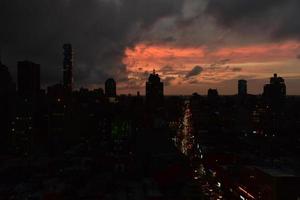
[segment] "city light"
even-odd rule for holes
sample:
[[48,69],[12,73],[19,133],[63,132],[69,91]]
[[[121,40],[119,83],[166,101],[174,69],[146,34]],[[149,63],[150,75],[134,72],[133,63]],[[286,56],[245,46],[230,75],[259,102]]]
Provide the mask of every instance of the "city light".
[[239,186],[238,189],[243,192],[249,197],[253,199],[255,199],[255,197],[248,192],[246,190]]

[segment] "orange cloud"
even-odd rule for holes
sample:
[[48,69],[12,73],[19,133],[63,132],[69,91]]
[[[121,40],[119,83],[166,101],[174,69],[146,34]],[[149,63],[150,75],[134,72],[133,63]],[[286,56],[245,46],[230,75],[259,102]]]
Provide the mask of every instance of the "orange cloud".
[[271,61],[276,61],[284,59],[294,58],[300,50],[300,43],[291,41],[289,42],[276,44],[261,44],[242,47],[220,48],[213,52],[211,52],[211,56],[214,57],[219,58],[217,57],[225,58],[232,57],[235,62],[248,62]]
[[159,69],[169,64],[175,65],[174,64],[176,61],[176,66],[180,64],[180,65],[184,65],[193,62],[197,62],[205,56],[205,51],[203,47],[195,48],[182,48],[163,46],[155,45],[151,46],[143,44],[139,44],[132,49],[128,48],[125,53],[125,57],[123,63],[127,65],[127,70],[137,70],[142,69],[147,71],[151,71],[153,69]]
[[[223,47],[211,49],[206,46],[192,47],[188,47],[160,45],[147,45],[142,43],[137,45],[133,48],[128,48],[125,53],[123,63],[126,64],[129,75],[129,79],[133,81],[138,81],[141,86],[147,77],[147,72],[151,72],[154,68],[159,73],[162,79],[171,80],[172,85],[193,85],[198,82],[211,84],[221,82],[225,80],[230,80],[235,79],[241,76],[248,77],[267,78],[274,72],[279,72],[283,76],[290,76],[292,71],[296,75],[300,75],[299,67],[293,65],[300,60],[296,58],[300,51],[300,42],[289,41],[284,43],[257,44],[245,46]],[[185,76],[196,66],[200,66],[204,69],[202,73],[189,79]]]
[[240,47],[227,47],[210,50],[206,47],[202,46],[198,47],[181,47],[153,45],[138,44],[132,49],[127,49],[125,53],[125,57],[123,61],[127,66],[127,69],[132,70],[140,69],[149,70],[156,68],[158,69],[166,65],[171,65],[175,67],[177,66],[190,68],[198,64],[210,64],[222,59],[226,59],[229,58],[234,63],[257,62],[275,61],[294,58],[299,54],[300,48],[300,43],[291,41],[291,42],[276,44],[262,44]]

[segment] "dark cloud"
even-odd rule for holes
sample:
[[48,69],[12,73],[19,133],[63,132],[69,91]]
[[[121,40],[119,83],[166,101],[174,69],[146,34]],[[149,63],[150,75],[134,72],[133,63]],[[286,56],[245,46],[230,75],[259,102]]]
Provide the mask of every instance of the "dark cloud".
[[176,80],[176,78],[174,77],[166,77],[163,81],[165,86],[167,86],[171,85],[172,81]]
[[132,46],[139,41],[140,34],[148,30],[159,20],[165,17],[174,15],[180,12],[183,0],[154,0],[150,1],[146,0],[90,0],[86,1],[78,0],[43,0],[39,1],[33,0],[1,0],[0,5],[0,22],[2,27],[0,33],[0,45],[5,62],[11,67],[11,71],[14,71],[18,60],[28,59],[41,64],[42,77],[44,84],[61,80],[62,50],[63,43],[72,43],[75,51],[75,82],[78,84],[95,84],[103,82],[104,79],[111,76],[119,80],[126,80],[127,75],[126,71],[126,67],[122,62],[125,49]]
[[163,42],[167,43],[176,42],[176,38],[171,36],[167,37],[166,37],[162,39],[162,43]]
[[286,0],[242,0],[244,1],[236,0],[228,0],[224,1],[216,0],[209,0],[208,3],[206,12],[209,14],[213,15],[218,21],[221,25],[228,26],[234,26],[235,24],[240,22],[244,20],[249,20],[250,18],[255,19],[262,16],[263,15],[274,7],[286,2]]
[[165,72],[169,72],[174,70],[172,66],[168,65],[167,65],[163,67],[159,70],[164,73]]
[[242,68],[238,67],[234,67],[229,69],[234,72],[238,72],[242,71]]
[[201,82],[197,80],[194,79],[194,80],[189,81],[188,83],[194,85],[202,83]]
[[196,76],[202,73],[203,69],[201,66],[195,66],[192,70],[187,73],[185,77],[188,78],[195,76]]
[[215,67],[221,66],[226,64],[231,61],[230,60],[230,59],[227,58],[225,59],[218,60],[210,65],[210,67],[214,68]]
[[163,67],[159,70],[159,74],[160,73],[165,76],[169,76],[173,75],[173,76],[177,74],[178,74],[179,71],[175,69],[171,66],[169,65],[167,65]]
[[217,23],[223,27],[228,28],[234,31],[246,33],[254,35],[257,34],[267,34],[273,39],[288,39],[290,38],[299,39],[300,29],[300,24],[297,22],[300,16],[299,9],[300,5],[300,1],[296,0],[228,0],[224,1],[218,0],[209,0],[205,12],[207,14],[212,16],[216,19]]
[[233,67],[226,65],[227,66],[221,65],[212,65],[208,68],[206,68],[207,71],[214,72],[241,72],[242,70],[242,68],[238,67]]

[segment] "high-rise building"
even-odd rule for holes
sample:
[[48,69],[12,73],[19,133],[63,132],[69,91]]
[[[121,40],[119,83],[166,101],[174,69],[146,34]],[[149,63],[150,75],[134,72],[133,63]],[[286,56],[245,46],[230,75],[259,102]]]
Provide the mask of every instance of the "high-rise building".
[[13,117],[13,109],[15,102],[14,103],[15,97],[15,85],[9,72],[7,67],[3,65],[2,64],[0,59],[0,117],[1,121],[0,132],[0,151],[2,152],[6,150],[10,142],[9,137],[9,130],[11,126],[11,122]]
[[63,85],[65,92],[65,93],[69,94],[72,93],[73,85],[73,52],[72,45],[70,44],[64,44],[63,47],[64,51],[63,70]]
[[16,115],[12,128],[12,135],[13,145],[18,153],[20,153],[24,155],[28,155],[33,150],[35,146],[34,142],[36,137],[38,136],[38,132],[39,120],[41,117],[39,113],[40,109],[40,74],[40,65],[34,63],[29,61],[18,62],[18,91],[19,97],[17,102]]
[[286,95],[286,87],[284,79],[282,77],[278,77],[277,74],[274,74],[274,76],[270,78],[270,83],[265,85],[264,88],[263,96],[265,100],[273,109],[277,110],[282,108],[282,103],[283,105]]
[[1,97],[5,97],[7,94],[8,93],[15,90],[15,85],[13,81],[10,73],[7,67],[1,63],[1,59],[0,62],[0,93]]
[[110,98],[112,97],[116,97],[117,93],[116,92],[116,83],[114,79],[110,78],[106,80],[105,85],[105,96]]
[[247,94],[247,81],[245,80],[238,80],[238,95],[241,96],[246,96]]
[[159,75],[155,73],[155,69],[152,74],[151,73],[148,80],[146,83],[146,100],[148,105],[157,106],[161,106],[163,102],[164,94],[164,86],[163,82],[161,82]]
[[59,84],[52,85],[47,87],[47,92],[48,98],[49,98],[56,101],[61,101],[63,98],[64,94],[64,90],[63,85],[59,83]]
[[208,91],[207,95],[208,99],[213,100],[215,100],[219,98],[218,90],[216,89],[214,89],[210,88],[209,90],[208,88]]
[[264,87],[264,91],[263,95],[267,98],[274,99],[278,99],[285,98],[286,94],[286,87],[284,79],[282,77],[278,77],[277,74],[274,74],[274,76],[270,78],[270,83],[265,85]]
[[30,99],[33,98],[37,98],[40,91],[40,65],[29,61],[20,61],[22,62],[18,62],[18,92],[21,97]]

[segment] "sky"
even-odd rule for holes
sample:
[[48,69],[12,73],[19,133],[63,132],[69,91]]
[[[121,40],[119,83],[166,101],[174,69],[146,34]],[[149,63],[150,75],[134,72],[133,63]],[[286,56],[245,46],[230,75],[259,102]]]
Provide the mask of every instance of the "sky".
[[284,78],[287,86],[287,93],[291,95],[300,95],[300,36],[299,10],[300,1],[295,0],[154,0],[18,0],[0,0],[0,47],[2,63],[8,66],[15,78],[17,61],[28,60],[41,64],[41,80],[43,87],[62,81],[62,44],[71,43],[74,49],[74,83],[77,88],[82,87],[95,88],[102,87],[106,79],[112,77],[117,81],[118,93],[128,93],[145,92],[145,83],[149,75],[154,69],[160,76],[165,85],[165,94],[191,94],[195,92],[206,95],[208,88],[217,88],[220,94],[237,94],[237,79],[247,79],[249,93],[256,94],[261,94],[264,86],[275,73]]

